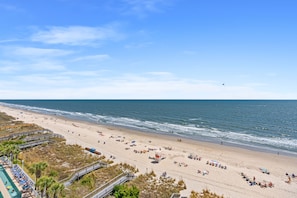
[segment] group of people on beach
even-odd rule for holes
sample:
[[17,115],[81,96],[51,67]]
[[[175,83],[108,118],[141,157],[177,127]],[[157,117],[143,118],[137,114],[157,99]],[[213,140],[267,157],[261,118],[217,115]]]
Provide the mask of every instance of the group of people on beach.
[[226,165],[221,165],[219,162],[215,161],[207,161],[206,164],[212,166],[217,167],[223,169],[225,169],[226,171],[227,167]]
[[202,157],[199,156],[192,153],[187,157],[190,159],[197,160],[201,161]]
[[269,182],[264,181],[262,182],[257,182],[255,176],[251,179],[246,174],[242,173],[241,174],[242,178],[245,179],[246,182],[251,186],[260,186],[261,188],[265,188],[270,187],[270,188],[274,187],[273,183],[271,181]]

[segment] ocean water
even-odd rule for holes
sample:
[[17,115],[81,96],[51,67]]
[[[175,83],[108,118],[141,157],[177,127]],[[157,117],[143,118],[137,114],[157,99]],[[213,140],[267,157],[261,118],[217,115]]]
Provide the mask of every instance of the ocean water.
[[297,156],[297,101],[293,100],[1,100],[0,104],[16,108],[29,110],[47,114],[57,115],[75,119],[94,122],[107,125],[112,125],[130,128],[149,133],[157,133],[171,135],[196,140],[233,145],[252,149],[289,154]]

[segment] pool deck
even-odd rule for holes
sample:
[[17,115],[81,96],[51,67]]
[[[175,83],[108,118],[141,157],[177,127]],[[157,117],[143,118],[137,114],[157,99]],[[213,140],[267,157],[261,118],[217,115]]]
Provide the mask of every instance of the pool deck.
[[[1,163],[3,167],[6,171],[9,176],[19,190],[21,193],[22,191],[22,186],[17,182],[12,173],[10,166],[6,164]],[[5,185],[1,179],[0,180],[0,190],[4,198],[8,197],[9,198],[10,196],[10,195],[7,189],[6,189]],[[31,193],[22,193],[22,197],[35,198],[35,196]]]
[[8,191],[5,186],[5,185],[1,179],[0,180],[0,190],[3,196],[4,197],[5,197],[9,198],[10,196],[9,192]]

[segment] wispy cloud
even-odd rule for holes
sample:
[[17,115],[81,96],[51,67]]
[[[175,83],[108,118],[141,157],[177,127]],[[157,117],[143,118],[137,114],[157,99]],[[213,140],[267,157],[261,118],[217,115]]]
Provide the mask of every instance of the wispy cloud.
[[24,73],[31,72],[42,71],[46,72],[53,71],[61,71],[66,69],[65,65],[65,56],[69,55],[73,53],[73,51],[47,48],[22,47],[18,47],[12,46],[14,47],[5,47],[1,48],[2,52],[2,59],[0,62],[0,71],[7,73],[11,73],[24,72]]
[[21,41],[18,39],[7,39],[3,40],[0,40],[0,43],[7,43]]
[[57,56],[63,56],[68,55],[73,53],[72,51],[66,50],[57,49],[43,48],[25,47],[18,47],[13,50],[14,55],[21,56],[35,56],[33,57],[42,56],[48,56],[52,57]]
[[[9,98],[60,99],[75,99],[79,98],[92,99],[153,99],[235,99],[262,99],[273,98],[277,99],[282,98],[296,98],[296,94],[286,95],[281,95],[270,92],[264,92],[256,86],[245,85],[229,86],[221,86],[217,81],[203,81],[186,78],[181,78],[173,75],[164,78],[163,73],[166,77],[167,72],[160,72],[160,76],[157,72],[141,74],[127,74],[107,76],[106,73],[98,71],[95,75],[93,71],[86,71],[81,75],[75,71],[64,71],[55,75],[43,74],[36,74],[22,75],[11,80],[18,83],[10,86],[10,91],[2,89],[1,98]],[[26,87],[20,86],[26,83]],[[151,74],[158,74],[153,76]]]
[[100,61],[105,60],[110,58],[110,56],[106,54],[98,54],[100,55],[96,55],[84,56],[73,59],[72,61],[76,62],[77,61]]
[[129,44],[125,45],[125,48],[130,49],[138,49],[147,47],[153,44],[152,42],[146,42],[142,43],[137,43]]
[[42,71],[46,72],[51,71],[59,71],[64,70],[66,69],[64,65],[62,64],[57,63],[53,61],[47,60],[39,60],[33,63],[28,65],[28,67],[35,71]]
[[1,74],[6,73],[6,74],[9,73],[13,73],[20,70],[19,66],[14,63],[15,62],[5,61],[0,61],[0,73],[3,73]]
[[154,77],[161,78],[159,77],[164,78],[170,78],[174,77],[174,74],[170,72],[147,72],[147,74],[152,76],[153,77]]
[[125,14],[135,14],[142,17],[146,16],[148,12],[160,12],[162,11],[161,7],[165,5],[169,5],[169,1],[167,0],[122,0],[126,5],[125,10]]
[[17,60],[15,61],[0,61],[0,72],[5,73],[17,73],[24,72],[22,73],[41,71],[45,73],[46,73],[50,71],[63,71],[67,68],[64,65],[54,60],[38,59],[34,60],[28,59],[30,60],[22,61],[22,62]]
[[45,43],[50,44],[56,44],[73,45],[71,46],[78,45],[89,45],[100,44],[100,42],[107,40],[115,40],[120,39],[122,35],[119,34],[116,29],[115,26],[111,25],[112,26],[98,27],[75,26],[63,27],[59,27],[55,26],[46,28],[45,30],[41,30],[37,32],[31,37],[32,41]]
[[6,4],[0,3],[0,10],[3,9],[1,10],[12,11],[16,11],[20,9],[15,6],[10,4]]
[[99,75],[95,72],[97,71],[93,72],[95,71],[67,71],[60,74],[62,76],[66,76],[74,78],[79,77],[94,77]]
[[[59,87],[62,85],[67,87],[71,87],[72,82],[71,77],[64,75],[56,75],[44,74],[40,73],[39,75],[38,73],[36,74],[20,75],[15,77],[17,81],[27,84],[27,87],[24,89],[28,89],[29,88],[33,90],[37,88],[37,90],[40,90],[40,87],[42,87],[46,90],[52,87]],[[53,92],[49,94],[53,94],[55,92]]]

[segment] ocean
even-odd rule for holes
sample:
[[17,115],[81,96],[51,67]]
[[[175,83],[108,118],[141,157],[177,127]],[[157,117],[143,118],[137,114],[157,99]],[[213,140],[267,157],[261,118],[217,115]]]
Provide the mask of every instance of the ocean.
[[297,101],[293,100],[1,100],[0,104],[16,108],[47,114],[62,116],[73,119],[93,122],[101,124],[123,127],[149,133],[155,133],[169,135],[196,140],[236,146],[244,148],[297,156]]

